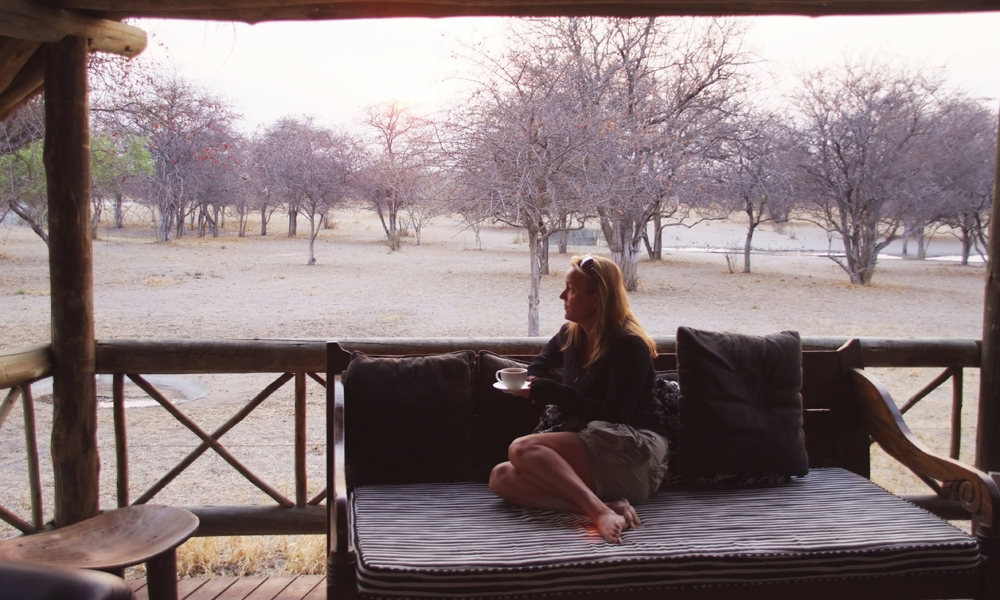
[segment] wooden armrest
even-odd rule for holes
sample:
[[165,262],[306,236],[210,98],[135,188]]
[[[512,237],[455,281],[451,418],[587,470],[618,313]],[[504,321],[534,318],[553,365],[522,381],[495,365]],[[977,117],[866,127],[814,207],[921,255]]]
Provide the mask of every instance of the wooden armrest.
[[328,475],[327,487],[328,519],[328,552],[339,561],[347,561],[350,554],[348,534],[348,498],[345,469],[344,423],[344,393],[340,374],[346,369],[352,354],[344,350],[335,341],[327,344],[327,372],[328,380],[327,396],[328,426],[327,455]]
[[855,368],[851,371],[861,405],[862,414],[869,433],[884,451],[918,475],[931,478],[943,483],[942,488],[968,512],[978,518],[980,525],[992,529],[995,507],[1000,506],[1000,492],[992,478],[985,473],[958,461],[935,454],[914,436],[909,429],[889,393],[880,382],[862,369]]

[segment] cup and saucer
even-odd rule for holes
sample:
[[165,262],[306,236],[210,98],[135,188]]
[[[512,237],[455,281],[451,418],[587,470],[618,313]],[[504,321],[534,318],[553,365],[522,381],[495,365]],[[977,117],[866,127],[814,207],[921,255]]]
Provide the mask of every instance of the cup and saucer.
[[496,373],[497,381],[492,385],[496,389],[508,393],[514,393],[524,389],[530,389],[530,382],[527,381],[527,369],[523,368],[512,367],[499,370]]

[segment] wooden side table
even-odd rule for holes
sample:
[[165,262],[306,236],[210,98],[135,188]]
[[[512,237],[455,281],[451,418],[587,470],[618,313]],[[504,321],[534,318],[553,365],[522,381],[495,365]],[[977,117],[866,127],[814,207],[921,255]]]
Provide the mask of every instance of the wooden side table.
[[0,560],[106,571],[121,575],[126,567],[146,562],[147,584],[150,600],[177,600],[176,548],[194,534],[200,523],[195,515],[181,508],[155,505],[136,505],[110,511],[78,523],[55,530],[0,541]]

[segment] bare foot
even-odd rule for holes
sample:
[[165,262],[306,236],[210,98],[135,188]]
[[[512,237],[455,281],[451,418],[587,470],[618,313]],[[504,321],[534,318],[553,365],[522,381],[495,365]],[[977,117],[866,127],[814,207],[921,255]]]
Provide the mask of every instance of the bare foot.
[[620,500],[604,503],[616,513],[625,519],[625,529],[635,529],[642,523],[634,508],[627,499],[620,499]]
[[595,520],[595,523],[600,533],[605,540],[610,543],[618,544],[622,543],[621,533],[626,525],[624,517],[612,511],[600,514]]

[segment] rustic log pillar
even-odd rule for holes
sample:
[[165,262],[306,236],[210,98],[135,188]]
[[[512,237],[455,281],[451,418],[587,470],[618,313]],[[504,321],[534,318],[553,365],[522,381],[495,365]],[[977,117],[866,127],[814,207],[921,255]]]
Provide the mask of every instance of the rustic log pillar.
[[1000,197],[997,184],[1000,179],[1000,136],[999,134],[992,199],[984,309],[984,318],[980,366],[981,370],[976,446],[976,466],[983,471],[1000,471]]
[[62,527],[98,514],[99,461],[96,440],[95,340],[94,335],[92,255],[90,227],[90,150],[87,84],[88,47],[86,39],[68,35],[60,42],[48,44],[45,49],[45,108],[46,130],[44,146],[44,162],[47,174],[51,307],[51,338],[54,406],[51,446],[54,470],[56,527]]

